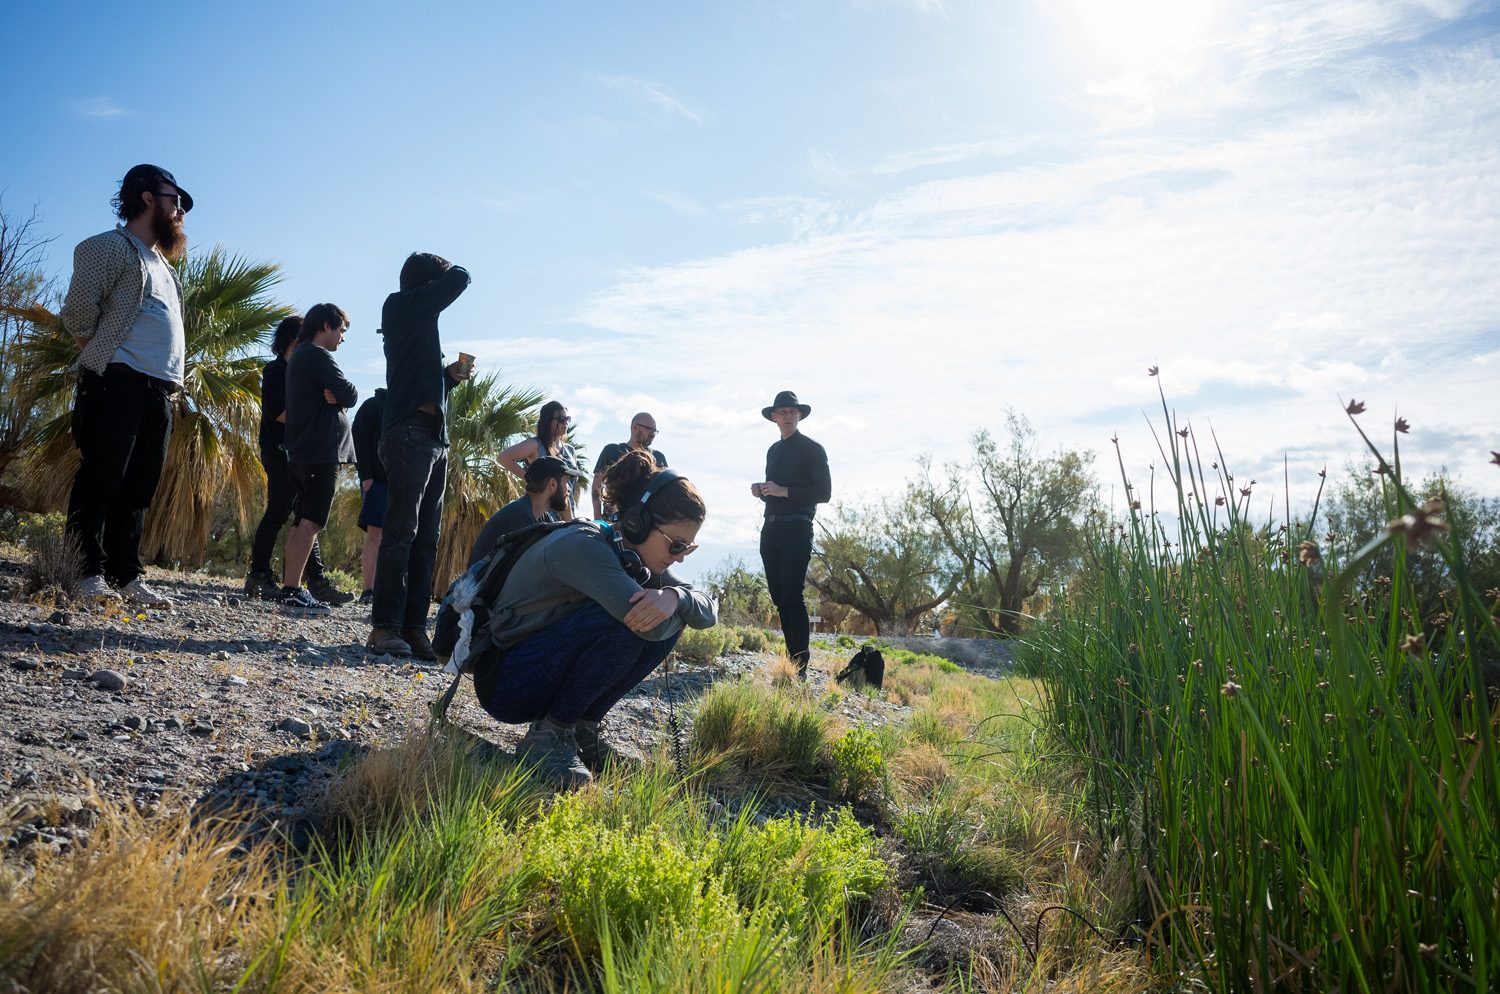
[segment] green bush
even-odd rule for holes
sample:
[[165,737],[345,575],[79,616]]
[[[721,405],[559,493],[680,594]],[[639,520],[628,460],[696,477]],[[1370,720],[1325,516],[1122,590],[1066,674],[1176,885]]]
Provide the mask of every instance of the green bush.
[[703,696],[693,725],[692,749],[700,758],[718,758],[720,770],[734,765],[758,777],[796,776],[805,779],[813,777],[826,762],[827,717],[808,699],[799,695],[786,695],[745,680],[718,683]]
[[751,627],[743,627],[737,629],[740,650],[752,652],[761,652],[768,648],[770,641],[766,634],[762,629]]
[[862,799],[874,799],[883,789],[886,777],[886,766],[877,734],[867,726],[859,725],[849,730],[834,743],[832,750],[832,767],[829,780],[829,795],[831,799],[853,802]]
[[852,636],[845,634],[840,634],[836,640],[836,645],[842,649],[854,649],[856,642]]
[[733,628],[718,625],[705,629],[684,628],[674,649],[680,659],[700,663],[710,662],[734,648],[738,643],[738,638]]
[[66,516],[58,511],[53,513],[28,515],[20,522],[19,533],[20,543],[29,551],[26,575],[28,591],[34,593],[47,590],[65,591],[81,578],[84,564],[76,539],[66,534]]

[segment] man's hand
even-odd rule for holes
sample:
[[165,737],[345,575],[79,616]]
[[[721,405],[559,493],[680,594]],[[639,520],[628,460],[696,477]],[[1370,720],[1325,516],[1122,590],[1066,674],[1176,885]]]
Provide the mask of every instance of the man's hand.
[[360,482],[362,492],[368,492],[373,484],[373,479],[362,479]]
[[760,498],[764,497],[763,490],[763,484],[759,482],[750,484],[750,491],[753,497]]
[[456,383],[472,379],[474,372],[473,367],[467,368],[460,361],[456,361],[449,364],[445,367],[446,374]]
[[642,590],[632,595],[630,602],[634,605],[622,620],[627,628],[635,632],[643,632],[651,630],[673,615],[680,601],[680,597],[674,588],[669,587],[661,590]]
[[761,484],[761,496],[766,497],[776,497],[785,498],[789,496],[789,492],[786,486],[770,481]]
[[334,393],[329,389],[325,388],[323,391],[324,398],[327,403],[333,405],[338,406],[339,402]]

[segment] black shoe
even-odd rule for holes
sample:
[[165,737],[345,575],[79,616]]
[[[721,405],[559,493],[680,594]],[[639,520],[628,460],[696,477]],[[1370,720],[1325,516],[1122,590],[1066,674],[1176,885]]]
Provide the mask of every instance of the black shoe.
[[251,570],[245,579],[243,590],[247,597],[265,600],[275,600],[280,599],[283,590],[269,571],[263,571]]
[[338,607],[354,601],[354,595],[341,590],[330,581],[327,577],[323,576],[309,581],[308,590],[316,599],[332,607]]
[[358,599],[358,605],[368,607],[373,605],[374,595],[372,589],[365,589]]
[[315,598],[304,588],[283,588],[281,599],[281,603],[284,608],[294,613],[309,615],[325,615],[331,613],[331,607]]

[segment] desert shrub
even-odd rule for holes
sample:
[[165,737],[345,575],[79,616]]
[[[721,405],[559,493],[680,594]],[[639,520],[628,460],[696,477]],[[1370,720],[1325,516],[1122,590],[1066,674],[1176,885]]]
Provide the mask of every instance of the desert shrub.
[[722,855],[724,875],[728,887],[745,906],[764,909],[794,933],[822,932],[845,917],[851,902],[870,897],[888,877],[888,868],[877,855],[873,833],[854,819],[847,810],[842,810],[823,823],[799,816],[775,818],[753,827],[748,821],[726,839]]
[[855,640],[852,636],[845,634],[840,634],[836,640],[836,645],[842,649],[853,649],[855,646]]
[[812,777],[824,763],[828,720],[805,696],[778,693],[773,689],[742,680],[717,684],[703,696],[693,725],[692,748],[697,756],[718,760],[719,769],[735,766],[762,777],[794,775],[804,778]]
[[854,802],[863,799],[872,799],[883,790],[887,771],[879,740],[875,732],[866,726],[860,725],[845,732],[832,746],[832,768],[830,772],[829,793],[831,799]]
[[674,650],[680,659],[700,663],[710,662],[732,649],[739,642],[735,630],[727,626],[718,625],[705,629],[684,628]]
[[26,577],[28,591],[34,593],[46,590],[65,591],[81,578],[84,565],[82,555],[75,538],[66,534],[66,516],[59,512],[30,515],[21,524],[19,537],[28,554]]
[[756,652],[765,651],[771,642],[763,630],[755,627],[742,627],[736,629],[739,641],[739,648],[745,651]]

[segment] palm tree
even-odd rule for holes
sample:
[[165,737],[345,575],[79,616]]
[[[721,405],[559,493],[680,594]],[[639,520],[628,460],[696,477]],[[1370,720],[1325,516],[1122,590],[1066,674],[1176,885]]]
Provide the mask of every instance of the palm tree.
[[[150,560],[200,565],[208,543],[216,496],[226,492],[244,524],[265,483],[254,441],[258,417],[262,350],[274,325],[294,311],[269,297],[281,274],[276,263],[251,263],[216,246],[209,253],[190,256],[176,265],[183,287],[185,335],[184,389],[174,397],[174,425],[161,481],[146,521],[141,554]],[[78,349],[54,313],[36,304],[14,313],[32,323],[33,331],[20,346],[20,368],[34,389],[35,402],[53,413],[36,426],[21,476],[32,505],[44,510],[65,509],[79,458],[70,434]]]
[[442,596],[451,580],[465,569],[469,552],[483,525],[494,512],[523,492],[521,482],[497,464],[497,455],[520,438],[535,431],[537,410],[543,397],[538,392],[501,386],[497,374],[489,373],[457,386],[449,396],[448,417],[449,450],[446,495],[433,582],[435,596]]

